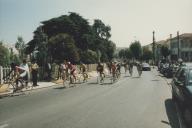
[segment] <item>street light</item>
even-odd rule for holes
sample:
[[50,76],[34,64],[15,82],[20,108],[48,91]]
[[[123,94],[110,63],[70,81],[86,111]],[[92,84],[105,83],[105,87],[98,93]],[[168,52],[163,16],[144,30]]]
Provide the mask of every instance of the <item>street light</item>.
[[177,45],[178,49],[178,60],[180,57],[180,40],[179,31],[177,31],[177,43],[178,47]]
[[153,65],[155,65],[155,31],[153,31]]

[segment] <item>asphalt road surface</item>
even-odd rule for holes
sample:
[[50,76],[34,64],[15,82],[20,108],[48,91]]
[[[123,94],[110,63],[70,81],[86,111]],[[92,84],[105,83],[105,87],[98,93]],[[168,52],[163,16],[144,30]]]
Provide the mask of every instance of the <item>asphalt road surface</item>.
[[96,79],[89,80],[86,84],[82,84],[72,88],[62,88],[62,86],[55,86],[50,88],[38,90],[31,92],[26,92],[25,94],[11,97],[7,97],[0,99],[0,128],[179,128],[179,119],[178,121],[175,105],[171,98],[171,91],[165,80],[154,70],[143,72],[142,76],[139,78],[137,73],[134,69],[133,77],[129,77],[129,75],[122,74],[120,79],[115,84],[111,84],[107,77],[102,85],[96,84]]

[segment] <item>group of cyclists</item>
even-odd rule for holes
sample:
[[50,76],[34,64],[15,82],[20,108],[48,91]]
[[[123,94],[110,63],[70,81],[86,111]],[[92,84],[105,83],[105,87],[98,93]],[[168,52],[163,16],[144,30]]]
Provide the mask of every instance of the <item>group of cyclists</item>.
[[[99,77],[100,77],[100,82],[103,82],[105,77],[108,74],[105,74],[104,70],[108,70],[112,77],[111,77],[113,81],[118,80],[116,79],[120,78],[121,72],[121,67],[124,67],[125,71],[125,75],[128,69],[130,74],[132,77],[133,68],[134,64],[137,68],[138,72],[139,76],[140,76],[142,72],[141,65],[139,62],[130,62],[124,61],[123,63],[115,61],[114,62],[110,62],[106,63],[106,67],[104,66],[105,64],[100,62],[98,62],[96,69],[97,72]],[[81,79],[83,79],[83,82],[86,82],[88,78],[87,70],[87,66],[84,63],[80,62],[79,68],[75,65],[68,61],[64,60],[63,63],[61,63],[59,67],[60,73],[60,77],[61,77],[63,81],[63,85],[65,85],[66,81],[68,81],[71,83],[69,84],[76,83],[76,81],[80,79],[78,75],[81,74]],[[20,66],[17,66],[13,64],[11,65],[12,67],[12,71],[14,71],[15,77],[15,81],[14,79],[15,85],[15,90],[16,92],[18,88],[19,90],[18,84],[22,82],[22,85],[28,86],[27,85],[30,78],[30,69],[25,59],[23,62]]]
[[[133,70],[133,66],[136,66],[137,68],[137,70],[140,77],[142,73],[142,64],[140,62],[136,61],[137,62],[129,61],[130,62],[124,61],[123,63],[121,62],[113,61],[115,62],[110,62],[106,63],[108,70],[112,77],[112,80],[115,80],[119,78],[121,74],[121,67],[124,67],[125,73],[125,75],[128,69],[129,71],[130,76],[132,76]],[[96,69],[99,74],[100,78],[101,78],[100,81],[101,82],[102,82],[105,76],[104,69],[104,64],[102,64],[99,62]]]

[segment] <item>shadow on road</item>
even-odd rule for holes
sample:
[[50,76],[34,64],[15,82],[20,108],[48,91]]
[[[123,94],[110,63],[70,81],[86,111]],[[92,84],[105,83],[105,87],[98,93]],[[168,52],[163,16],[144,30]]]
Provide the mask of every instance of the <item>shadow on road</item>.
[[164,103],[165,103],[166,113],[169,120],[169,122],[163,121],[160,122],[168,124],[172,127],[170,128],[180,128],[179,120],[177,114],[176,107],[174,101],[171,99],[166,99]]
[[154,82],[156,81],[160,81],[157,79],[153,79],[155,80],[150,80]]
[[131,77],[132,79],[139,78],[141,77],[138,76],[136,77]]
[[88,85],[95,85],[99,83],[96,82],[89,82]]
[[126,75],[123,77],[132,77],[130,75]]
[[53,89],[65,89],[67,87],[61,86],[63,87],[57,87]]

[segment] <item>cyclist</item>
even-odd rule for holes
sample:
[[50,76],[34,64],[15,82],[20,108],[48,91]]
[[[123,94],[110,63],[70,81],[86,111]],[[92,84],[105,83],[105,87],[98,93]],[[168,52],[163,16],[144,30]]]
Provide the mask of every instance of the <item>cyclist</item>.
[[129,72],[132,77],[133,67],[133,62],[129,62]]
[[119,63],[116,65],[116,69],[117,77],[119,77],[121,73],[121,63]]
[[137,70],[140,77],[142,73],[142,67],[141,63],[137,62],[136,61]]
[[63,84],[65,84],[65,80],[67,80],[68,76],[68,65],[66,60],[64,60],[64,61],[61,65],[61,75],[63,80]]
[[83,79],[84,83],[88,77],[87,73],[86,72],[86,68],[87,70],[85,63],[84,65],[81,61],[80,64],[80,72],[82,72],[83,76],[84,81]]
[[99,74],[99,75],[101,79],[100,81],[104,81],[103,80],[105,76],[104,71],[104,67],[99,61],[96,69]]
[[105,65],[107,65],[108,70],[110,73],[111,75],[111,68],[112,62],[109,62]]
[[123,66],[124,66],[125,74],[126,74],[128,67],[127,63],[128,62],[124,61]]
[[27,63],[25,59],[24,59],[22,64],[20,66],[16,66],[16,69],[19,70],[20,73],[16,81],[16,89],[18,89],[18,83],[19,79],[21,79],[25,80],[25,84],[27,87],[28,83],[30,77],[29,68]]
[[114,79],[116,77],[116,73],[117,67],[116,66],[116,62],[112,62],[111,66],[111,70],[112,76]]
[[[76,66],[72,64],[69,62],[67,64],[68,68],[70,71],[70,76],[71,74],[76,82],[76,73],[75,75],[76,71]],[[72,81],[71,82],[72,84]]]

